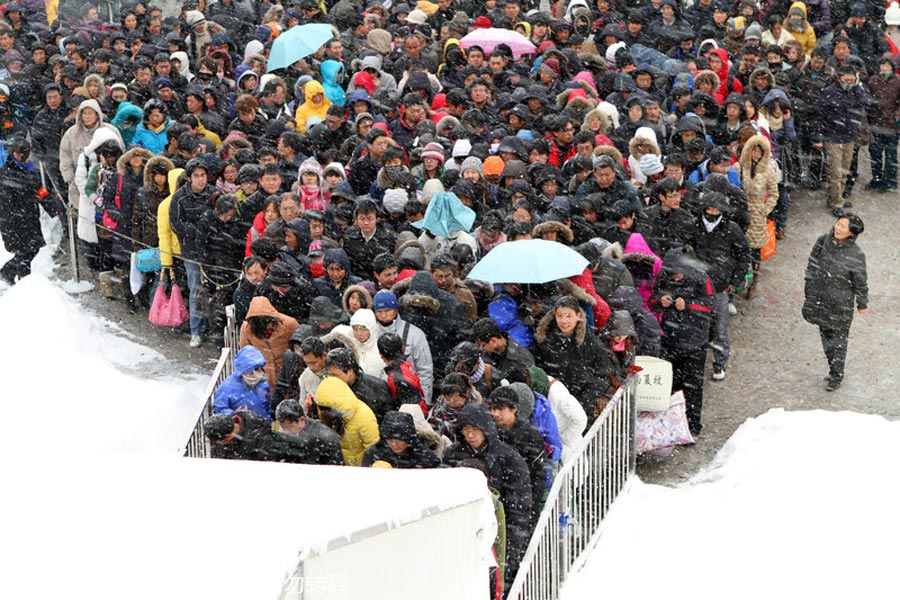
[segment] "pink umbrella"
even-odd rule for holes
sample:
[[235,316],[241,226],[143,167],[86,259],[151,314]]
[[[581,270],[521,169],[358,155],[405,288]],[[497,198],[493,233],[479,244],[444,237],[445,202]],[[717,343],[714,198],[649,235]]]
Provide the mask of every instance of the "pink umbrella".
[[466,49],[472,46],[478,46],[482,48],[486,54],[491,52],[498,44],[507,44],[512,50],[513,56],[517,58],[525,54],[532,54],[536,53],[536,48],[526,37],[515,31],[497,28],[486,28],[482,29],[477,29],[460,39],[460,46]]

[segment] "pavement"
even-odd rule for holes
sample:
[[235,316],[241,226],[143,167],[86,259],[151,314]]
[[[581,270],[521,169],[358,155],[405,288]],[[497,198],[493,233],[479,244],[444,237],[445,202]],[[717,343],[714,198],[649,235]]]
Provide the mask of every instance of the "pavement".
[[[763,264],[756,294],[750,301],[740,296],[735,303],[739,314],[731,318],[731,357],[725,381],[711,381],[711,361],[708,361],[703,410],[703,429],[695,446],[678,447],[669,458],[640,458],[637,471],[643,481],[670,485],[685,481],[708,463],[736,429],[746,420],[773,409],[850,411],[880,415],[891,420],[900,419],[900,360],[897,353],[900,346],[900,248],[894,235],[900,233],[900,193],[870,193],[863,188],[869,179],[867,152],[860,152],[860,179],[850,199],[866,226],[857,243],[866,253],[870,302],[868,314],[855,316],[851,330],[845,377],[842,387],[834,393],[825,392],[823,377],[829,373],[816,327],[805,322],[801,316],[804,274],[809,254],[817,238],[832,227],[835,219],[825,207],[825,191],[794,190],[792,197],[786,239],[778,242],[777,255]],[[822,439],[823,444],[841,444],[840,439]]]

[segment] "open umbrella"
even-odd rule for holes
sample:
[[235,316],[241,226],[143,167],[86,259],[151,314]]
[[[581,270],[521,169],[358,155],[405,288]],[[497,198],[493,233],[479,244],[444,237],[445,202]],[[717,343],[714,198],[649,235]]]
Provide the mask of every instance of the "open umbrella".
[[465,206],[456,194],[451,192],[440,192],[433,195],[428,205],[423,219],[410,224],[419,229],[427,229],[432,235],[446,238],[450,238],[452,234],[459,231],[468,232],[472,227],[476,215],[473,210]]
[[481,47],[487,55],[499,44],[506,44],[511,48],[514,57],[518,58],[522,55],[536,53],[536,47],[527,38],[515,31],[497,28],[477,29],[460,39],[459,44],[465,49],[475,45]]
[[287,67],[299,60],[314,53],[329,40],[333,38],[333,30],[329,24],[308,24],[295,26],[279,35],[273,42],[268,61],[268,72]]
[[490,251],[482,260],[477,263],[468,276],[469,279],[483,280],[492,283],[507,283],[540,284],[580,274],[588,266],[588,261],[576,251],[562,243],[538,239],[502,243]]

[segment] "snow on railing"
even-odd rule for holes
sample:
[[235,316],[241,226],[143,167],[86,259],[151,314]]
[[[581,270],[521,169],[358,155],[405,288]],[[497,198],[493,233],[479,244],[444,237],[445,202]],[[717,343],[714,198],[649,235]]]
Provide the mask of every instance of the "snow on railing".
[[593,546],[602,522],[613,502],[634,473],[635,465],[634,437],[636,416],[634,403],[636,380],[632,375],[618,390],[584,437],[574,459],[564,465],[555,479],[516,577],[506,597],[510,600],[556,600],[564,582],[585,550]]

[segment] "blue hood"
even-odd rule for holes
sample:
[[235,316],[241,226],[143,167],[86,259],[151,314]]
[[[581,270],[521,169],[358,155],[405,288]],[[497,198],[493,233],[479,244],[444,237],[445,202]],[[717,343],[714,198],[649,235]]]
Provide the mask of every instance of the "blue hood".
[[265,366],[266,362],[265,358],[259,350],[252,346],[246,346],[238,351],[235,357],[233,365],[235,374],[241,376],[258,368]]
[[321,65],[320,71],[321,73],[326,96],[334,105],[343,106],[345,103],[345,93],[341,85],[344,75],[344,68],[342,64],[333,60],[326,60]]
[[371,97],[365,89],[356,89],[348,94],[346,97],[346,102],[348,107],[352,107],[353,103],[359,101],[363,101],[367,103],[368,107],[366,112],[374,113]]

